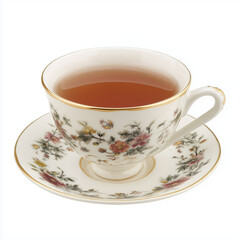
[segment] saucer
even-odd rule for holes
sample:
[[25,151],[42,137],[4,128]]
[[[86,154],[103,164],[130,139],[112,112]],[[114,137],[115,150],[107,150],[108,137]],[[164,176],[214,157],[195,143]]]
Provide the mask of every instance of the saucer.
[[[61,137],[58,133],[52,119],[50,112],[33,122],[23,130],[18,139],[15,146],[15,155],[16,161],[21,170],[28,178],[41,187],[49,191],[58,195],[76,200],[98,203],[118,204],[137,203],[157,200],[172,196],[185,191],[196,185],[208,176],[216,166],[220,158],[221,150],[219,142],[215,135],[208,127],[204,125],[200,127],[193,132],[188,134],[171,146],[150,159],[151,163],[147,173],[138,178],[127,181],[110,181],[103,179],[94,178],[85,171],[90,163],[84,162],[81,158]],[[183,117],[179,125],[181,127],[196,119],[188,115]]]

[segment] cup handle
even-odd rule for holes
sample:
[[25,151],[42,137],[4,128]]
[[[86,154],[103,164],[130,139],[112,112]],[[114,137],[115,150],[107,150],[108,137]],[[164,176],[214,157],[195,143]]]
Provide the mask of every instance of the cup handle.
[[199,127],[207,122],[216,116],[222,109],[225,103],[225,96],[222,90],[216,87],[206,86],[208,87],[203,87],[189,92],[187,98],[184,110],[183,111],[182,116],[186,115],[192,104],[198,99],[204,96],[211,96],[214,98],[215,102],[214,106],[208,111],[187,125],[175,132],[171,138],[167,141],[167,143],[160,151],[165,149],[171,145],[172,144],[178,141],[181,137]]

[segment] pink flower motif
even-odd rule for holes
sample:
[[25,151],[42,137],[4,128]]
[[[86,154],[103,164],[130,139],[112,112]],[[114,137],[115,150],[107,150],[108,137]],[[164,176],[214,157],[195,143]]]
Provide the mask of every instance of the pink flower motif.
[[189,166],[195,164],[204,159],[204,155],[203,154],[199,154],[195,156],[194,156],[192,161],[187,164]]
[[49,182],[50,183],[58,187],[64,187],[67,186],[63,183],[59,181],[48,173],[46,172],[41,172],[40,174],[42,178]]
[[52,134],[51,132],[47,132],[45,135],[45,139],[47,139],[52,142],[55,143],[55,144],[60,142],[60,139]]
[[134,148],[138,146],[138,145],[142,146],[146,144],[148,142],[145,140],[149,139],[150,135],[146,133],[143,133],[141,134],[133,139],[133,140],[128,143]]
[[67,150],[73,152],[75,151],[71,148],[69,147],[68,147],[67,146]]
[[175,187],[181,184],[190,179],[191,178],[185,177],[183,177],[177,180],[166,183],[165,182],[163,186],[165,190],[166,189],[167,189]]
[[111,149],[114,153],[118,154],[124,152],[126,152],[129,148],[130,147],[126,142],[120,141],[119,140],[117,141],[113,144],[110,145],[110,151]]
[[56,126],[59,132],[62,136],[62,137],[66,137],[67,136],[66,131],[66,130],[62,128],[62,126],[59,122],[59,121],[54,118],[53,117]]

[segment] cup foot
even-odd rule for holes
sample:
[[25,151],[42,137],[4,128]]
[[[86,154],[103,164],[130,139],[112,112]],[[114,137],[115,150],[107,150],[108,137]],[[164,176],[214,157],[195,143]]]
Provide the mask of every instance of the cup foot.
[[141,179],[149,174],[153,169],[155,165],[155,160],[153,157],[149,157],[142,161],[135,164],[124,166],[111,166],[99,165],[92,162],[90,162],[85,159],[81,158],[80,163],[80,167],[85,174],[90,177],[96,180],[106,182],[112,182],[117,183],[130,182],[135,181]]

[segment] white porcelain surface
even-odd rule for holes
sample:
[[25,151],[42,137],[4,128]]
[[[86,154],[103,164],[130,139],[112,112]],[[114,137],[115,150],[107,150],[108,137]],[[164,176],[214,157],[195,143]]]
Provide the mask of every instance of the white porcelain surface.
[[[50,114],[46,114],[33,122],[22,132],[16,144],[15,153],[16,159],[19,166],[26,176],[35,183],[47,190],[62,196],[77,200],[99,203],[120,204],[133,203],[137,203],[156,200],[175,195],[188,189],[195,185],[205,178],[215,167],[220,157],[220,145],[215,135],[206,126],[202,126],[192,133],[187,135],[183,138],[159,154],[155,156],[155,160],[151,159],[151,169],[147,169],[147,174],[143,174],[140,178],[134,178],[122,181],[110,181],[99,178],[98,180],[92,176],[88,176],[82,169],[79,155],[73,151],[72,147],[65,142],[58,133],[54,125]],[[180,122],[180,127],[192,122],[194,118],[186,115]]]
[[[47,94],[50,105],[52,116],[60,134],[80,156],[95,164],[94,168],[99,175],[106,178],[112,175],[113,179],[123,179],[128,171],[128,177],[135,175],[139,170],[139,162],[144,160],[148,157],[152,157],[172,144],[184,135],[204,124],[218,114],[221,110],[225,101],[224,93],[220,89],[213,87],[203,87],[193,91],[189,91],[191,76],[189,71],[183,63],[174,58],[159,52],[138,48],[116,47],[111,47],[107,48],[102,48],[88,49],[71,53],[61,57],[50,63],[45,69],[42,76],[42,82]],[[80,72],[89,71],[92,69],[107,69],[116,67],[124,69],[135,69],[152,71],[172,78],[177,83],[179,90],[177,94],[163,101],[143,106],[138,106],[130,108],[119,108],[113,109],[82,105],[62,98],[54,92],[54,85],[58,81],[70,74],[77,71]],[[190,124],[176,132],[177,127],[181,118],[185,116],[193,103],[202,96],[212,96],[216,102],[212,108]],[[117,174],[115,166],[122,166],[125,165],[124,171],[119,167]]]

